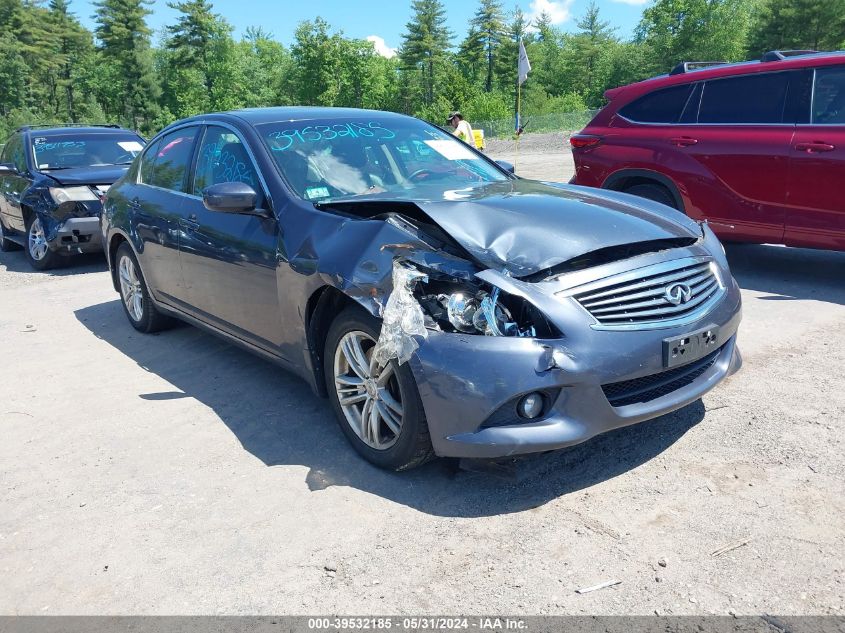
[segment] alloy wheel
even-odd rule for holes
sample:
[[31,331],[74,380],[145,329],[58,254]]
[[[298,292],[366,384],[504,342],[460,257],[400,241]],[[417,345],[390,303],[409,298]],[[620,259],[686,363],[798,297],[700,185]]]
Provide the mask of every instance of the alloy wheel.
[[373,352],[376,342],[372,337],[361,331],[351,331],[342,337],[336,348],[334,362],[334,383],[340,405],[347,422],[358,437],[368,446],[377,450],[386,450],[395,444],[401,432],[403,416],[402,398],[393,364],[380,365],[374,358]]
[[28,236],[28,246],[30,255],[34,261],[41,261],[47,256],[48,248],[44,230],[40,218],[36,217],[30,226]]
[[118,266],[118,271],[122,298],[129,314],[132,319],[137,322],[141,321],[143,317],[143,291],[139,277],[136,271],[135,264],[129,256],[123,255],[120,259]]

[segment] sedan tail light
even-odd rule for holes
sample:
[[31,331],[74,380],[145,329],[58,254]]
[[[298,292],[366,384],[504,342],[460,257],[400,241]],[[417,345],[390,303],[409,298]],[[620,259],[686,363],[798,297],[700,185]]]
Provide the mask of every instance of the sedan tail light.
[[570,137],[569,142],[573,149],[585,149],[597,147],[603,140],[601,136],[586,134],[575,134]]

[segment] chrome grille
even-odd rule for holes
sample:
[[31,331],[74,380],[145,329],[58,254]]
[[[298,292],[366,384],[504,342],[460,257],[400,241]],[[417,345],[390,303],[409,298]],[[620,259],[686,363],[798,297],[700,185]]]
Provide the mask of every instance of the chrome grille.
[[573,296],[602,326],[630,326],[656,324],[683,319],[707,310],[723,290],[722,286],[711,262],[686,259],[648,267],[614,276],[589,285],[586,289],[578,290]]

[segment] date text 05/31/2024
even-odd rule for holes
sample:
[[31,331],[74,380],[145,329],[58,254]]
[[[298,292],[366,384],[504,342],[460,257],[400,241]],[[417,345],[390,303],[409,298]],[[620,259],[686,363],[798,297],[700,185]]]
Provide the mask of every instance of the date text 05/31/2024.
[[403,630],[456,630],[515,631],[527,629],[527,623],[523,620],[517,618],[495,617],[477,617],[473,618],[457,617],[409,617],[366,617],[308,618],[308,628],[317,631],[364,630],[388,630],[392,629]]

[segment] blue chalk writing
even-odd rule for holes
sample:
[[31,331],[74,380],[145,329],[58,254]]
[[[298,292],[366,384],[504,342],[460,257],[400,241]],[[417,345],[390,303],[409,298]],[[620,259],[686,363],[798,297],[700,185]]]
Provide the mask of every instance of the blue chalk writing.
[[300,128],[294,128],[271,132],[268,136],[271,142],[272,151],[286,151],[298,143],[302,144],[313,143],[321,141],[330,141],[340,138],[362,138],[380,140],[390,140],[395,138],[395,133],[378,122],[370,122],[364,123],[351,122],[331,125],[311,125]]

